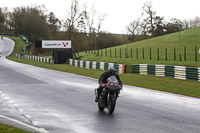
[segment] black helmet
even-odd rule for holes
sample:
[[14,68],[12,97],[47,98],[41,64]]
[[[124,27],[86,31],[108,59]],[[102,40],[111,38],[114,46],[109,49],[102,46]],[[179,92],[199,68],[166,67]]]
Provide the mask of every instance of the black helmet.
[[108,69],[108,72],[110,76],[114,76],[116,72],[115,68],[111,67]]

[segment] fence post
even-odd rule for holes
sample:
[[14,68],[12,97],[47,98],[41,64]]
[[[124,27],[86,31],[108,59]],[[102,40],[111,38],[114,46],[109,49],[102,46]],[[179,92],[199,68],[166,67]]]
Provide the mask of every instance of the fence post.
[[195,60],[197,63],[197,46],[195,46]]
[[138,48],[136,48],[136,56],[138,60]]
[[107,47],[105,50],[105,57],[107,57]]
[[142,51],[143,51],[143,60],[144,58],[144,47]]
[[176,61],[176,48],[174,46],[174,61]]
[[165,50],[165,59],[167,62],[167,47]]
[[151,54],[151,47],[150,50],[150,61],[152,59]]
[[157,48],[157,60],[159,60],[159,48]]
[[127,58],[127,48],[125,48],[125,58]]
[[110,49],[110,58],[111,56],[111,47]]
[[132,57],[132,47],[131,49],[131,59]]
[[120,49],[120,59],[121,57],[121,47]]
[[115,49],[115,59],[116,57],[116,47]]
[[184,61],[186,61],[186,47],[184,47]]

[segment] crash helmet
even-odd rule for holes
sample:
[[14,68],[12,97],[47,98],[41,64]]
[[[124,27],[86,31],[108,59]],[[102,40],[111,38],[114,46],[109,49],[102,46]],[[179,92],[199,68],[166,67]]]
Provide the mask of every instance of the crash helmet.
[[110,75],[111,76],[115,76],[116,72],[115,68],[111,67],[108,69],[109,76]]

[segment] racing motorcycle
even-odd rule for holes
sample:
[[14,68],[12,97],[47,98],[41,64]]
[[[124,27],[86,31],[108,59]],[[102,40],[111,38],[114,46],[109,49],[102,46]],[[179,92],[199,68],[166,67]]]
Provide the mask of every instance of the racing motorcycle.
[[[102,111],[106,108],[108,108],[109,115],[110,114],[112,114],[114,112],[117,98],[118,98],[120,91],[121,90],[122,90],[121,86],[120,86],[118,81],[115,76],[112,76],[107,79],[107,82],[104,86],[103,84],[103,89],[99,97],[98,104],[97,102],[98,106],[98,108],[101,112]],[[95,93],[97,96],[97,89],[95,89]]]

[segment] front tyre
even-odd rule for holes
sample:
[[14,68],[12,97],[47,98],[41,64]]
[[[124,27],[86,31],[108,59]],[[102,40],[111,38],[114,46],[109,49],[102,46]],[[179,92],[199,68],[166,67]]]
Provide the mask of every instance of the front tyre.
[[112,114],[113,113],[115,109],[116,99],[115,97],[111,97],[108,102],[108,110],[109,114]]
[[98,107],[99,111],[102,111],[106,108],[101,107],[100,103],[98,101]]

